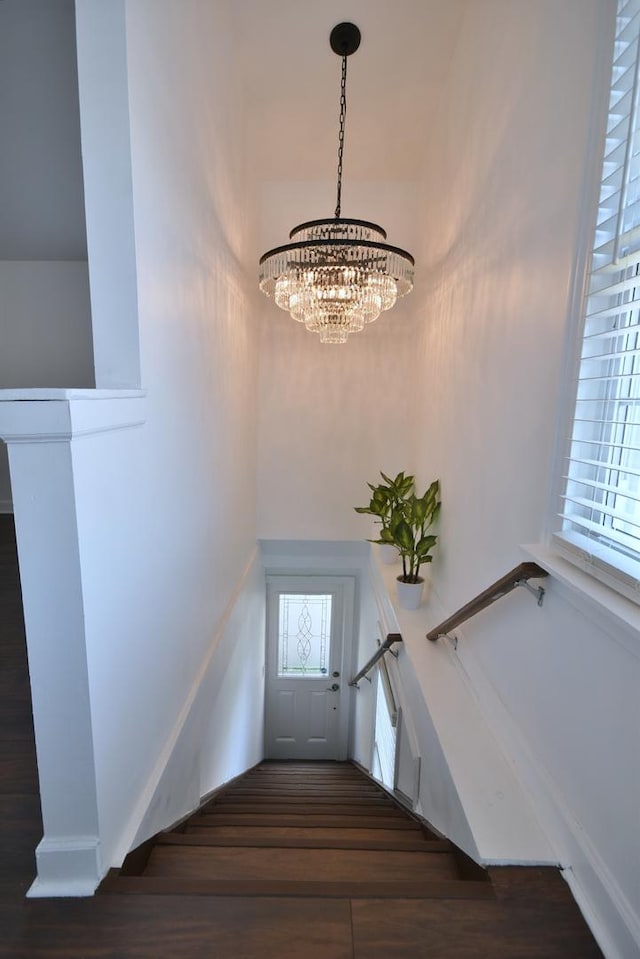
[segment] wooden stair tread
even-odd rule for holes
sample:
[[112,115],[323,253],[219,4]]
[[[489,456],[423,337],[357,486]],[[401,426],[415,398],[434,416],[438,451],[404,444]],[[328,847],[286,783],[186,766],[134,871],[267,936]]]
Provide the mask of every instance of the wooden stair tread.
[[248,776],[268,775],[275,772],[283,774],[290,773],[300,773],[312,775],[316,773],[326,774],[346,774],[358,776],[362,775],[361,770],[349,761],[340,762],[316,760],[293,762],[266,759],[247,773]]
[[368,898],[491,898],[491,885],[480,868],[471,869],[466,859],[447,841],[433,835],[394,799],[351,766],[338,768],[304,764],[283,767],[281,763],[263,774],[256,770],[223,789],[179,827],[157,837],[126,860],[117,880],[111,878],[102,890],[138,893],[245,897]]
[[202,880],[186,878],[148,877],[106,878],[99,890],[100,894],[147,895],[191,895],[233,897],[266,897],[364,899],[427,899],[495,900],[491,883],[456,880],[426,881],[367,881],[345,882],[258,880]]
[[[309,818],[303,814],[249,813],[230,812],[213,815],[203,814],[190,821],[200,826],[233,825],[266,825],[299,826],[304,825]],[[362,816],[358,817],[338,815],[318,815],[313,817],[313,825],[323,827],[344,827],[349,828],[356,826],[371,828],[410,830],[416,831],[416,823],[410,819],[386,817],[379,817]]]
[[201,846],[316,849],[375,850],[439,853],[451,853],[450,843],[445,840],[416,840],[399,838],[387,839],[328,838],[266,837],[255,836],[251,837],[218,837],[200,833],[195,834],[189,831],[184,833],[166,833],[157,838],[157,845]]
[[356,792],[351,795],[342,793],[338,794],[331,794],[319,791],[310,791],[306,794],[291,792],[280,792],[274,791],[244,793],[238,793],[230,791],[212,799],[208,805],[214,806],[235,803],[263,805],[271,803],[280,805],[322,804],[356,805],[367,806],[383,806],[387,808],[397,808],[393,802],[388,797],[377,795],[366,796]]
[[356,773],[336,776],[329,774],[314,775],[301,772],[297,774],[279,774],[255,776],[241,783],[248,786],[289,785],[307,787],[317,784],[326,787],[358,786],[363,785],[368,788],[376,784]]
[[362,805],[349,804],[345,805],[332,803],[285,803],[281,804],[275,801],[271,801],[267,803],[243,803],[245,802],[212,804],[203,807],[191,817],[195,820],[205,816],[212,817],[234,813],[241,814],[306,816],[308,818],[331,815],[342,817],[353,817],[384,818],[394,820],[406,818],[404,813],[392,806]]
[[342,826],[324,827],[311,824],[305,826],[295,825],[208,825],[202,826],[189,824],[181,834],[215,838],[236,839],[279,839],[295,838],[300,839],[345,841],[351,839],[362,840],[412,842],[433,841],[433,839],[423,836],[419,828],[402,830],[394,829]]
[[152,851],[143,876],[185,877],[198,879],[229,880],[268,880],[303,881],[312,876],[317,881],[359,881],[363,878],[388,882],[403,881],[447,880],[459,879],[457,864],[452,854],[442,853],[348,849],[229,847],[156,845]]
[[315,782],[282,780],[278,776],[272,779],[244,780],[232,784],[224,790],[225,796],[229,793],[260,792],[275,790],[294,790],[301,793],[307,793],[319,791],[333,794],[344,793],[355,793],[367,795],[384,796],[385,794],[380,788],[372,783],[360,782],[356,780],[341,782],[323,782],[319,780]]

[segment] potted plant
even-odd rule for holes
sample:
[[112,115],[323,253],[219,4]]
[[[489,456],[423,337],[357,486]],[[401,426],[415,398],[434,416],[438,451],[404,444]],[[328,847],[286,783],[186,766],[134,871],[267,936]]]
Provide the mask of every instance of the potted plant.
[[403,572],[398,578],[398,600],[400,605],[408,609],[417,609],[421,603],[424,580],[420,573],[420,567],[432,561],[432,553],[437,541],[437,536],[428,532],[437,519],[441,505],[439,480],[434,480],[421,498],[412,493],[397,506],[381,531],[381,541],[392,543],[400,554],[403,566]]
[[412,492],[414,488],[414,477],[400,472],[393,480],[381,472],[380,474],[385,483],[375,485],[367,483],[372,493],[369,505],[365,507],[355,507],[355,512],[372,515],[381,526],[380,538],[368,540],[381,545],[381,557],[383,562],[392,564],[398,557],[398,548],[388,535],[389,525],[392,517],[399,509]]

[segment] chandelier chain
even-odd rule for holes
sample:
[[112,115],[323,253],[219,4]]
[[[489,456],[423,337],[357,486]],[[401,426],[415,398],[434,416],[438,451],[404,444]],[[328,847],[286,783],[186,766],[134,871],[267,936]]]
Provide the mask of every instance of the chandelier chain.
[[337,187],[337,202],[335,212],[335,217],[340,219],[341,213],[342,170],[343,166],[344,142],[346,111],[346,89],[347,67],[347,55],[342,57],[341,87],[338,150]]

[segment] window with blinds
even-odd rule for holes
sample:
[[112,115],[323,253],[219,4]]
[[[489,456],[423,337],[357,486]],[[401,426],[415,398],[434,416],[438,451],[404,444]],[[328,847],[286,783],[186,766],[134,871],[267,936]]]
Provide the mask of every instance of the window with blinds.
[[639,70],[640,0],[618,0],[611,88],[598,213],[584,311],[585,316],[571,440],[564,471],[560,529],[553,537],[564,553],[617,589],[640,602],[640,173]]

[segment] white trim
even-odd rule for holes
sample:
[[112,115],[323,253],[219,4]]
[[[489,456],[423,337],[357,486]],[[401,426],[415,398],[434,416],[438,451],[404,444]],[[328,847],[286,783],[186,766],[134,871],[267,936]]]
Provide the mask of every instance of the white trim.
[[46,881],[36,878],[26,894],[26,898],[81,898],[93,896],[99,884],[99,880],[71,880],[67,881],[57,880]]
[[609,4],[598,4],[596,34],[599,46],[596,55],[592,81],[590,118],[582,177],[581,199],[577,225],[575,253],[569,289],[558,402],[558,413],[555,426],[553,455],[547,499],[548,509],[546,519],[545,539],[557,525],[558,506],[563,486],[563,463],[569,448],[584,323],[583,307],[588,278],[587,272],[592,250],[594,233],[597,217],[608,107],[611,70],[611,53],[616,20]]
[[[626,959],[638,955],[640,948],[640,923],[626,898],[606,867],[596,856],[588,864],[591,868],[588,876],[583,875],[578,879],[573,869],[563,870],[563,875],[589,927],[607,959]],[[598,903],[599,912],[593,907],[594,902]]]
[[[100,433],[127,429],[143,425],[145,421],[145,393],[141,391],[101,391],[98,397],[94,391],[58,391],[62,393],[74,392],[81,395],[50,397],[38,399],[28,396],[21,398],[0,397],[0,438],[8,444],[17,443],[63,442]],[[34,391],[16,391],[27,393]]]
[[104,872],[101,856],[100,840],[95,835],[70,839],[44,837],[36,848],[36,856],[38,875],[27,893],[27,898],[56,897],[76,897],[93,895]]
[[[572,455],[578,444],[593,444],[597,438],[583,431],[589,418],[577,412],[577,403],[593,403],[597,397],[580,393],[579,383],[587,383],[593,374],[589,365],[597,362],[597,357],[582,359],[585,325],[608,313],[598,299],[610,287],[610,277],[604,283],[597,280],[603,269],[608,275],[612,270],[609,255],[604,264],[592,248],[597,231],[604,229],[604,219],[610,215],[611,245],[615,258],[623,225],[629,140],[626,133],[620,133],[621,143],[626,145],[625,161],[620,168],[619,196],[606,197],[600,193],[604,162],[613,158],[607,152],[606,119],[609,115],[609,91],[618,87],[618,80],[612,81],[612,63],[615,59],[614,34],[618,42],[616,11],[611,3],[599,6],[598,45],[592,88],[593,109],[588,137],[574,265],[571,281],[559,398],[544,540],[549,542],[552,537],[561,555],[610,587],[639,603],[637,572],[633,570],[622,552],[604,545],[607,541],[607,529],[599,526],[599,519],[587,529],[589,522],[581,514],[582,506],[598,505],[597,483],[593,488],[582,455]],[[631,68],[621,82],[621,89],[627,93],[612,110],[616,114],[624,101],[619,122],[633,130],[637,76]],[[624,521],[623,508],[616,505],[602,511]],[[618,371],[597,369],[610,382],[617,382]],[[613,278],[611,292],[626,285]],[[575,495],[576,488],[592,489],[583,497]],[[618,353],[623,347],[617,343],[611,346],[611,353]],[[636,2],[631,5],[634,20],[639,15]],[[619,541],[622,534],[612,532],[610,539]],[[603,469],[614,465],[603,457]],[[604,414],[599,411],[593,414],[594,421]],[[587,552],[591,554],[591,564],[584,559]],[[593,459],[602,459],[594,450]],[[613,200],[615,210],[607,210]],[[630,50],[637,42],[632,39]]]
[[223,638],[234,608],[249,579],[255,564],[259,562],[257,545],[255,546],[224,611],[211,642],[201,662],[200,667],[169,735],[144,786],[139,795],[128,821],[124,827],[114,852],[112,865],[120,866],[126,856],[133,847],[144,819],[190,715],[207,674],[213,658]]
[[[370,547],[367,542],[346,540],[341,541],[327,540],[286,540],[258,539],[262,563],[266,570],[276,573],[290,565],[296,570],[300,571],[299,560],[305,560],[304,570],[315,573],[320,564],[331,567],[330,575],[337,574],[337,569],[342,567],[342,561],[350,561],[352,566],[355,562],[359,569],[367,567]],[[339,567],[335,564],[340,561]]]
[[0,389],[0,402],[31,401],[85,400],[95,401],[132,398],[140,398],[146,396],[146,391],[141,389],[113,389],[57,388],[22,388],[20,389]]

